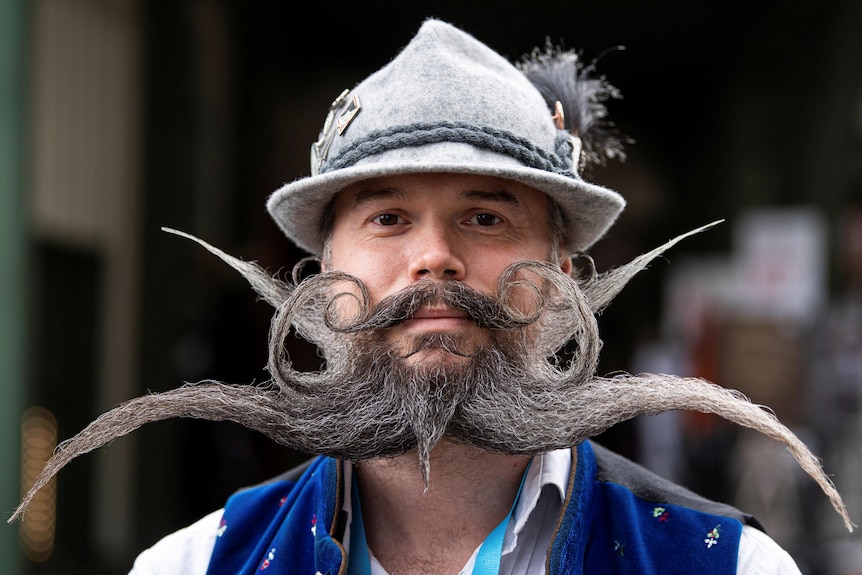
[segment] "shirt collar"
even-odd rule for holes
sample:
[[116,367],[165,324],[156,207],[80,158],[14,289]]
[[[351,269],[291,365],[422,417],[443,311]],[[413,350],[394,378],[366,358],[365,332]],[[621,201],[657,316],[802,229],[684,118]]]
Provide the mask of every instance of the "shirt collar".
[[515,537],[523,529],[530,515],[537,505],[544,488],[549,485],[555,487],[554,495],[558,494],[560,503],[565,500],[572,463],[572,449],[561,449],[540,454],[535,457],[526,477],[522,492],[513,514],[514,521],[512,527]]

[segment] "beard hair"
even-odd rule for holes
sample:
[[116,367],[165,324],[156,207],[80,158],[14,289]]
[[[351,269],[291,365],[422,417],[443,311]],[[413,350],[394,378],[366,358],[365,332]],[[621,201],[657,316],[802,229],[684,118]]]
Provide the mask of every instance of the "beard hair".
[[[636,273],[678,241],[704,228],[683,235],[617,269],[577,281],[546,262],[521,262],[509,267],[501,276],[495,299],[455,282],[419,282],[373,307],[361,280],[340,272],[326,272],[298,281],[304,261],[296,265],[292,283],[273,277],[253,263],[243,262],[183,232],[241,272],[262,297],[277,308],[271,324],[268,367],[273,379],[263,385],[231,385],[209,380],[133,399],[100,416],[76,436],[60,445],[9,521],[22,515],[33,496],[68,462],[150,422],[179,417],[234,421],[294,450],[353,460],[398,456],[415,449],[427,488],[431,451],[442,438],[492,452],[513,455],[533,455],[553,449],[572,447],[630,418],[673,410],[690,410],[715,414],[784,443],[800,465],[820,486],[851,532],[854,528],[838,492],[811,451],[767,409],[751,403],[744,395],[700,379],[657,374],[620,374],[611,378],[595,376],[601,344],[595,317]],[[464,310],[489,336],[482,344],[434,333],[411,340],[406,348],[395,350],[385,339],[386,330],[431,303]],[[326,367],[314,373],[293,370],[284,342],[294,331],[321,348]],[[575,354],[564,364],[553,354],[571,340]],[[422,352],[436,360],[407,361]]]

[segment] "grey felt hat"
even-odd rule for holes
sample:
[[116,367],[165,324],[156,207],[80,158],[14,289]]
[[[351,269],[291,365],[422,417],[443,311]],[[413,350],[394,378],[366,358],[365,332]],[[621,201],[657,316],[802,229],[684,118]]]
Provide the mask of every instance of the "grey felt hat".
[[569,250],[586,250],[608,230],[626,204],[618,192],[586,182],[578,174],[579,140],[556,125],[546,99],[520,69],[470,35],[440,20],[427,19],[413,39],[390,63],[335,99],[318,140],[312,147],[312,175],[284,185],[269,197],[266,208],[285,234],[300,247],[316,255],[322,252],[321,222],[326,209],[334,196],[348,185],[371,178],[402,173],[432,172],[482,174],[513,180],[543,191],[559,203],[569,221]]

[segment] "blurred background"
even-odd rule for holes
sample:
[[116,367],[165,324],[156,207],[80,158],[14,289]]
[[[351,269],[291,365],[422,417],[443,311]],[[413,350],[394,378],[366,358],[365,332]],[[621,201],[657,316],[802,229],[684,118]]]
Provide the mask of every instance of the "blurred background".
[[[122,400],[208,378],[239,384],[264,381],[269,309],[235,272],[193,243],[161,231],[161,225],[188,231],[242,259],[257,261],[272,271],[287,270],[303,255],[281,236],[263,208],[268,195],[286,181],[309,174],[308,153],[334,97],[386,63],[408,42],[427,15],[458,25],[513,60],[549,40],[581,51],[625,96],[610,103],[611,118],[632,140],[626,161],[592,171],[588,178],[621,191],[629,205],[616,226],[591,252],[600,271],[619,265],[684,231],[721,218],[724,223],[681,244],[639,275],[599,319],[605,343],[600,371],[652,371],[704,376],[767,404],[821,456],[856,521],[862,521],[862,30],[862,1],[768,1],[458,2],[414,3],[193,0],[0,0],[0,503],[7,518],[52,447]],[[174,420],[150,425],[70,464],[35,502],[26,522],[0,527],[0,572],[12,574],[126,574],[136,554],[162,536],[219,507],[236,488],[266,479],[303,459],[232,423]],[[806,575],[862,574],[862,537],[848,534],[827,501],[781,445],[710,416],[675,412],[620,424],[598,440],[693,489],[752,511],[793,555]],[[296,365],[313,370],[318,360],[313,349],[297,339],[292,354]]]

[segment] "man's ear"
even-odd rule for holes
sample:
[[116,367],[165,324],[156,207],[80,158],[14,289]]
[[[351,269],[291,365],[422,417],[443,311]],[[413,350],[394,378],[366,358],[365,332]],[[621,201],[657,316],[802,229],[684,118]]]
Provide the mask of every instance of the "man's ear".
[[558,260],[561,270],[567,275],[571,275],[573,267],[572,259],[570,254],[564,245],[560,245],[558,249]]

